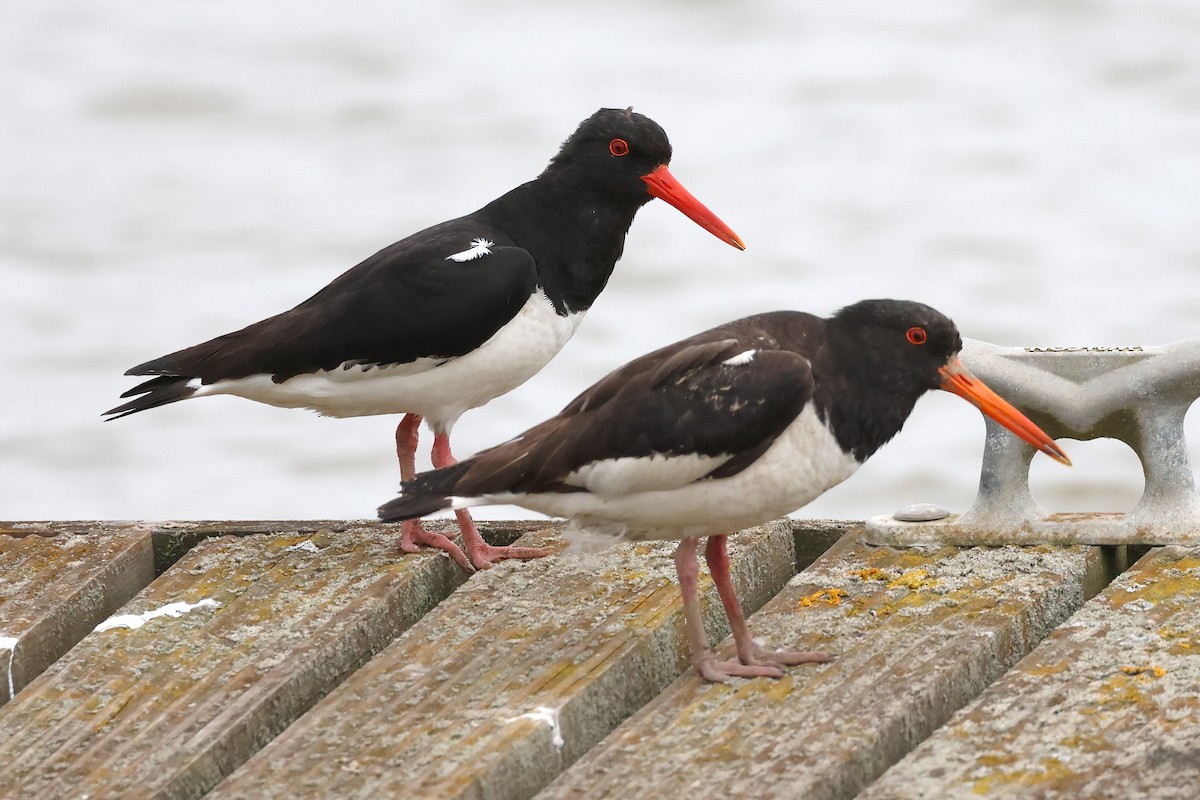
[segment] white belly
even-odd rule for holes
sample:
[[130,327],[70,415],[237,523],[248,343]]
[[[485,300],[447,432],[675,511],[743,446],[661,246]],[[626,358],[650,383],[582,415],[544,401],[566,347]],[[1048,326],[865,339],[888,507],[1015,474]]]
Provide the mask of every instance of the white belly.
[[197,395],[232,394],[276,406],[312,409],[324,415],[342,417],[402,413],[420,413],[435,429],[448,430],[462,413],[510,391],[536,374],[557,354],[575,332],[584,313],[559,316],[543,292],[538,292],[523,307],[515,317],[475,351],[449,360],[422,359],[406,364],[382,366],[353,365],[293,377],[276,385],[267,374],[198,387]]
[[860,463],[842,450],[829,430],[819,419],[810,404],[754,464],[732,477],[693,483],[676,489],[637,491],[605,496],[588,492],[534,495],[515,498],[503,495],[488,497],[489,502],[518,504],[541,513],[573,519],[582,526],[630,540],[677,539],[730,533],[783,516],[801,507],[852,475]]

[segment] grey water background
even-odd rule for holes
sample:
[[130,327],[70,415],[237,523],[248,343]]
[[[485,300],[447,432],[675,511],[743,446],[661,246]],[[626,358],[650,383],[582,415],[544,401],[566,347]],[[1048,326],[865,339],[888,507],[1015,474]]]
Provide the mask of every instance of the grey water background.
[[[377,249],[430,224],[472,210],[537,173],[576,124],[599,106],[633,106],[661,123],[673,139],[673,174],[746,239],[745,254],[724,245],[659,201],[640,212],[612,281],[566,350],[530,383],[461,419],[453,442],[460,457],[509,437],[556,411],[595,379],[637,354],[736,316],[783,307],[825,313],[866,296],[922,299],[953,316],[966,336],[1006,345],[1152,345],[1200,335],[1200,5],[1192,0],[1008,0],[916,3],[773,0],[613,0],[603,3],[204,2],[43,0],[4,3],[0,14],[0,519],[360,518],[393,495],[397,481],[392,417],[339,420],[227,398],[206,398],[103,424],[100,417],[134,381],[121,375],[130,366],[289,308]],[[922,500],[962,511],[974,496],[983,436],[982,418],[961,400],[939,393],[923,400],[904,431],[853,478],[799,513],[861,518]],[[1123,444],[1068,443],[1075,469],[1035,459],[1034,493],[1055,510],[1121,509],[1133,506],[1143,487],[1137,459]],[[480,516],[524,516],[521,510],[496,509]]]

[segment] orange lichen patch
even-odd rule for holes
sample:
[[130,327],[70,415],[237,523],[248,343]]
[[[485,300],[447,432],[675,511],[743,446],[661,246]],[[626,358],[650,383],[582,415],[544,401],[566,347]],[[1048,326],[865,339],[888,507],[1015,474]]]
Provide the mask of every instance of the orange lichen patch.
[[904,573],[897,578],[888,583],[888,588],[895,588],[900,587],[907,588],[913,591],[917,591],[924,588],[929,588],[937,585],[937,580],[929,576],[925,569],[915,569]]
[[1200,631],[1176,628],[1163,627],[1156,632],[1168,646],[1167,652],[1172,655],[1191,655],[1200,654]]
[[1147,715],[1157,714],[1159,708],[1158,703],[1145,692],[1146,687],[1155,677],[1152,670],[1130,674],[1122,670],[1115,673],[1104,679],[1098,687],[1096,702],[1080,709],[1080,714],[1096,714],[1121,710],[1136,709]]
[[823,589],[801,598],[797,605],[801,607],[810,607],[821,602],[831,606],[840,604],[842,598],[847,596],[847,592],[841,588],[831,587],[832,588]]
[[1001,766],[1013,763],[1017,760],[1016,754],[1004,752],[1005,753],[988,753],[980,756],[976,759],[976,763],[981,766],[990,767]]
[[1172,570],[1200,572],[1200,556],[1192,555],[1188,555],[1165,564],[1166,568]]
[[851,571],[849,575],[858,577],[864,581],[885,581],[890,579],[890,575],[884,570],[874,567],[870,567],[866,569]]
[[[904,574],[895,581],[885,585],[874,583],[875,590],[871,592],[870,585],[855,593],[849,601],[848,616],[867,614],[877,618],[886,618],[900,611],[919,612],[922,618],[928,621],[951,615],[966,619],[974,619],[999,605],[996,587],[1008,579],[998,582],[981,579],[973,579],[958,588],[950,589],[927,575],[924,570],[915,570]],[[894,588],[908,589],[897,597]],[[923,591],[935,586],[940,586],[939,591]]]
[[768,708],[771,703],[782,702],[795,691],[795,684],[793,678],[789,675],[785,675],[785,678],[777,680],[756,680],[744,681],[736,690],[731,700],[735,703],[752,702],[760,704],[765,704]]
[[863,546],[847,553],[848,562],[865,563],[868,568],[875,567],[890,571],[924,567],[946,559],[958,552],[958,548],[948,547],[931,550],[919,547],[910,547],[900,548],[885,546]]
[[1040,761],[1040,768],[1019,769],[1003,771],[975,780],[972,786],[973,794],[985,796],[1000,788],[1031,787],[1052,783],[1059,783],[1071,779],[1074,775],[1071,769],[1058,758],[1048,757]]
[[1058,744],[1076,751],[1089,753],[1106,752],[1115,749],[1112,743],[1100,735],[1074,735],[1064,737],[1058,740]]
[[1182,603],[1192,601],[1200,595],[1200,558],[1190,556],[1173,562],[1164,562],[1159,569],[1142,571],[1149,580],[1144,585],[1128,589],[1122,588],[1114,591],[1110,603],[1115,608],[1119,608],[1132,601],[1142,599],[1155,604],[1166,602]]
[[1127,675],[1151,675],[1156,678],[1163,677],[1167,672],[1163,667],[1152,665],[1127,665],[1121,667],[1121,672]]
[[1057,662],[1035,667],[1031,667],[1024,670],[1026,674],[1036,677],[1048,677],[1066,672],[1070,669],[1070,665],[1065,662]]

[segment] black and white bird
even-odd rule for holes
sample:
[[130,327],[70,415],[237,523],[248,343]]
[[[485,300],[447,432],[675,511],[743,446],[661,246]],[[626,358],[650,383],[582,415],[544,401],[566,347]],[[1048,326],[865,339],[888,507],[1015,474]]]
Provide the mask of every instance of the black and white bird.
[[[580,124],[540,175],[468,215],[430,227],[390,245],[349,270],[297,307],[237,331],[135,366],[126,375],[155,376],[121,395],[135,398],[104,413],[112,419],[193,397],[230,394],[277,406],[307,408],[334,417],[404,413],[395,435],[402,480],[413,478],[419,428],[423,417],[434,434],[432,461],[437,468],[454,463],[448,436],[460,415],[516,388],[542,369],[567,342],[607,282],[623,250],[626,234],[640,206],[660,197],[725,242],[744,250],[741,239],[674,179],[667,167],[673,151],[664,130],[652,120],[629,109],[601,109]],[[446,551],[465,569],[488,567],[495,559],[538,557],[546,552],[536,548],[497,548],[484,543],[465,510],[458,515],[467,554],[446,537],[426,531],[417,520],[402,527],[401,547],[410,553],[428,544]]]
[[[1070,460],[1045,433],[971,374],[958,359],[963,342],[953,321],[924,304],[891,300],[868,300],[846,307],[827,319],[792,310],[766,313],[730,322],[640,357],[603,378],[555,416],[507,442],[447,468],[426,472],[402,484],[402,495],[378,509],[381,519],[393,521],[482,504],[512,504],[573,521],[571,527],[622,540],[681,540],[675,557],[695,667],[707,680],[722,681],[734,676],[782,676],[781,666],[829,659],[824,653],[760,650],[751,637],[731,583],[725,535],[789,514],[845,479],[899,431],[923,393],[940,388],[960,395],[1038,450],[1067,465]],[[707,536],[706,559],[729,619],[736,644],[737,660],[718,661],[708,648],[697,597],[698,541]]]

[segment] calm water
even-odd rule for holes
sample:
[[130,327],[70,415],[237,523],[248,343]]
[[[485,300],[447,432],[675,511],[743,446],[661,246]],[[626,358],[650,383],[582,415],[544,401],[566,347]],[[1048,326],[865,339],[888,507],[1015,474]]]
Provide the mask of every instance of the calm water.
[[[745,238],[747,253],[726,247],[660,202],[640,212],[615,277],[568,348],[533,382],[462,419],[454,434],[459,456],[494,443],[553,413],[584,387],[633,355],[736,316],[785,306],[826,313],[867,295],[928,301],[955,318],[966,336],[1009,345],[1156,345],[1200,334],[1200,6],[1192,0],[939,3],[615,0],[586,9],[546,3],[289,3],[50,0],[2,6],[0,20],[0,518],[333,518],[369,516],[397,485],[391,418],[332,420],[229,398],[205,398],[106,424],[99,417],[131,383],[125,368],[290,307],[378,248],[431,223],[467,212],[539,172],[562,139],[596,107],[633,105],[665,126],[676,146],[672,172]],[[923,400],[905,431],[854,478],[802,512],[806,515],[862,517],[922,499],[962,510],[973,498],[984,426],[974,408],[941,393]],[[1058,509],[1128,508],[1142,491],[1137,459],[1121,444],[1070,447],[1078,467],[1036,464],[1034,491]]]

